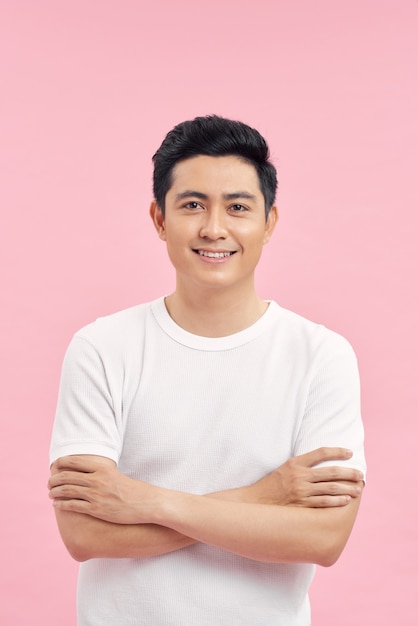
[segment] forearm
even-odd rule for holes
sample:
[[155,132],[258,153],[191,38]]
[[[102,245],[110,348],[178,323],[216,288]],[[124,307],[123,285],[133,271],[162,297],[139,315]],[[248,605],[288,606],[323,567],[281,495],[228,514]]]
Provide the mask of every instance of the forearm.
[[[157,524],[122,524],[110,522],[85,514],[56,510],[56,517],[62,539],[69,552],[74,559],[81,562],[93,558],[143,558],[157,556],[175,551],[190,546],[198,541],[173,529]],[[207,497],[238,502],[243,502],[247,500],[250,493],[245,487],[211,494]]]
[[327,566],[333,564],[339,556],[349,536],[358,509],[360,498],[353,499],[346,508],[315,509],[287,506],[240,503],[213,500],[190,495],[172,492],[155,511],[154,516],[158,523],[178,531],[196,540],[254,560],[269,562],[309,562]]
[[93,558],[139,558],[156,556],[174,551],[193,544],[195,540],[187,537],[174,530],[153,524],[120,524],[109,522],[84,514],[60,511],[56,511],[56,517],[61,536],[68,551],[74,559],[81,562]]
[[[129,478],[116,470],[114,462],[104,458],[85,455],[61,458],[52,465],[49,483],[50,496],[54,501],[58,524],[65,545],[75,559],[81,561],[91,558],[135,558],[156,556],[186,547],[200,541],[258,560],[307,560],[318,562],[324,553],[328,554],[328,541],[335,537],[336,528],[341,526],[340,517],[351,530],[356,505],[347,507],[348,502],[356,501],[361,490],[361,473],[353,469],[335,467],[311,469],[311,466],[328,458],[345,458],[345,452],[338,449],[320,449],[299,457],[295,457],[253,484],[202,496],[191,495],[162,488]],[[342,532],[336,539],[337,545],[343,545],[347,537]],[[330,514],[315,513],[316,507],[324,507]],[[347,513],[330,513],[335,508],[343,510],[347,508]]]

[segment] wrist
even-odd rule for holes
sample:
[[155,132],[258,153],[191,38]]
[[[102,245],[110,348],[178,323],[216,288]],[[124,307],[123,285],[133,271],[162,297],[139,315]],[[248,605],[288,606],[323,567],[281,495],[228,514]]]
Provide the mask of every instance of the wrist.
[[206,494],[206,496],[211,498],[225,501],[247,503],[253,503],[255,500],[254,495],[252,492],[251,486],[242,486],[244,487],[235,488],[218,492]]
[[147,522],[160,525],[161,526],[172,527],[173,522],[179,517],[181,518],[184,507],[183,501],[188,497],[192,497],[187,494],[164,488],[158,487],[153,487],[153,494],[148,504],[148,518]]

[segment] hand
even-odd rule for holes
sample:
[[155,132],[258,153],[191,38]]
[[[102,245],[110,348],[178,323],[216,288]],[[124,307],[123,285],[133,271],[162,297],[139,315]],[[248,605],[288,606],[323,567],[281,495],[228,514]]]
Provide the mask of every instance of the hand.
[[363,474],[356,469],[340,466],[313,467],[325,461],[336,460],[347,460],[352,456],[352,452],[343,448],[323,447],[302,455],[293,457],[266,476],[246,489],[252,502],[318,508],[339,507],[347,505],[353,499],[361,495],[363,484]]
[[147,522],[151,516],[154,501],[160,489],[145,482],[131,479],[118,471],[113,461],[104,457],[84,455],[77,455],[59,458],[51,467],[51,476],[48,483],[49,497],[54,500],[54,507],[60,510],[86,514],[107,521],[120,524],[134,524]]

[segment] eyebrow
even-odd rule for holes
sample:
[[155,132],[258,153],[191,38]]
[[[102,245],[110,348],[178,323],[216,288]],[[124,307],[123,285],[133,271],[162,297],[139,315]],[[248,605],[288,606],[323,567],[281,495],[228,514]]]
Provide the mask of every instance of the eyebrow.
[[[223,199],[228,201],[233,200],[241,199],[256,200],[256,196],[246,191],[238,191],[231,193],[223,194]],[[193,197],[198,198],[204,200],[208,200],[209,196],[201,192],[194,190],[184,190],[186,191],[176,194],[176,201],[182,200],[186,198]]]

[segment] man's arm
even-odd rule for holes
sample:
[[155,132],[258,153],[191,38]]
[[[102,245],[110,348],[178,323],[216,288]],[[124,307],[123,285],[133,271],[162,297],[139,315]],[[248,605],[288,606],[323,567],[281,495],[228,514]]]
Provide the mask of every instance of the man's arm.
[[[350,468],[338,467],[315,468],[311,467],[325,460],[350,458],[347,450],[332,448],[322,448],[290,460],[253,485],[212,494],[205,498],[158,488],[139,481],[134,481],[117,471],[113,462],[102,457],[68,457],[58,460],[52,467],[52,475],[49,482],[50,494],[54,501],[58,524],[64,542],[73,558],[80,561],[96,557],[118,558],[155,556],[182,548],[198,541],[218,545],[216,536],[197,537],[195,531],[199,527],[198,516],[194,518],[195,528],[190,531],[179,527],[175,512],[184,518],[190,504],[190,513],[197,513],[196,504],[210,499],[233,506],[221,507],[222,515],[238,514],[245,517],[254,508],[246,509],[247,505],[261,505],[260,514],[272,505],[281,505],[280,509],[299,507],[339,509],[354,509],[350,500],[357,500],[360,492],[361,473]],[[157,523],[137,522],[138,509],[147,502],[154,509],[153,514],[161,515],[164,508],[168,506],[166,522],[159,518]],[[227,544],[217,547],[240,553],[228,539],[228,533],[222,533]],[[267,537],[258,539],[269,547],[272,538],[269,532]],[[259,560],[271,560],[261,554],[252,556],[248,553],[244,555]],[[161,496],[162,502],[152,504],[154,496]],[[204,516],[210,514],[204,507],[200,512]],[[348,512],[343,518],[352,519]],[[212,514],[219,515],[215,507]]]
[[349,537],[358,509],[360,498],[353,499],[346,507],[322,509],[301,508],[288,506],[223,502],[193,495],[172,492],[168,494],[161,493],[159,498],[154,493],[152,510],[148,507],[148,503],[141,509],[140,518],[153,520],[201,542],[254,560],[266,562],[308,562],[326,566],[334,564],[339,557]]

